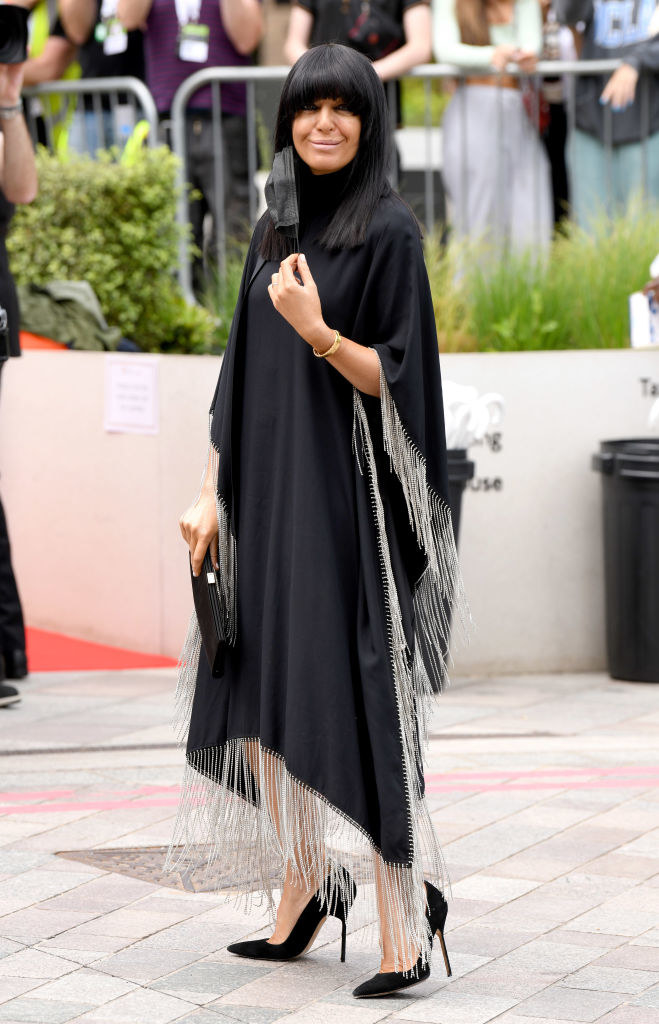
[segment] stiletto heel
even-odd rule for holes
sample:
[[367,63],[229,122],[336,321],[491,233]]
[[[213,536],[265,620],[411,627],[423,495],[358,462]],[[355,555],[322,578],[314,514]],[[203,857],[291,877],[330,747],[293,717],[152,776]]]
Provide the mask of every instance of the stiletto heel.
[[452,972],[446,948],[444,936],[444,928],[448,910],[448,906],[443,894],[430,883],[426,882],[427,901],[428,905],[426,915],[429,921],[432,936],[437,935],[439,939],[445,965],[447,976],[452,977]]
[[447,974],[448,978],[452,976],[452,972],[448,956],[443,933],[440,929],[436,933],[439,938]]
[[347,915],[355,900],[357,887],[349,873],[345,868],[339,866],[338,871],[343,877],[341,888],[343,899],[337,890],[331,902],[329,896],[330,876],[327,877],[321,888],[316,891],[303,910],[285,942],[275,944],[263,939],[240,942],[229,945],[226,950],[236,955],[253,959],[282,961],[294,959],[309,950],[328,915],[338,919],[342,925],[341,948],[341,962],[345,962],[347,919]]
[[[419,955],[417,962],[410,970],[399,972],[380,972],[356,988],[352,994],[357,998],[369,998],[389,995],[426,980],[430,974],[430,964],[423,965],[422,955]],[[430,928],[431,945],[435,934],[439,937],[448,977],[452,974],[444,940],[444,927],[448,910],[448,906],[443,894],[429,882],[425,882],[426,892],[426,918]]]

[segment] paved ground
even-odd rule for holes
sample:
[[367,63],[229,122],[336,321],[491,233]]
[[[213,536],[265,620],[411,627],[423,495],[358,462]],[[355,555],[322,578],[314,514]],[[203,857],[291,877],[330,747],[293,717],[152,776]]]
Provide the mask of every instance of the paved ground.
[[[0,1022],[123,1024],[268,1022],[362,1024],[384,1020],[470,1024],[551,1024],[584,1021],[606,1024],[659,1024],[659,687],[612,682],[600,674],[458,680],[442,699],[435,718],[428,776],[429,798],[454,885],[446,936],[455,976],[447,981],[438,948],[430,980],[406,996],[356,1003],[349,994],[354,984],[376,970],[376,951],[350,936],[347,964],[339,963],[336,922],[324,927],[317,945],[302,961],[276,967],[234,960],[225,945],[262,927],[263,917],[246,917],[220,896],[158,885],[158,850],[142,854],[141,849],[167,845],[182,761],[169,729],[173,672],[37,675],[23,686],[23,704],[0,712]],[[54,855],[61,851],[77,851],[77,860]]]

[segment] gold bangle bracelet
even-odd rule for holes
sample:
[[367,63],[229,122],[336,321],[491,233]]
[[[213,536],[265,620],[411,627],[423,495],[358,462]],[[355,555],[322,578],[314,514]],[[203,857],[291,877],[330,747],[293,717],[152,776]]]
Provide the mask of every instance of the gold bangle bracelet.
[[315,357],[322,358],[326,358],[336,353],[342,341],[342,337],[339,331],[335,329],[335,337],[331,346],[325,352],[319,352],[314,348],[312,349]]

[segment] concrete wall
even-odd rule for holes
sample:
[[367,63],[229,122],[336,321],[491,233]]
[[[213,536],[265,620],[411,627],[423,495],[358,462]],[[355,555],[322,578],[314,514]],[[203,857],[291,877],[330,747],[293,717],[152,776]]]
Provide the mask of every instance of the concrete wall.
[[[175,656],[180,648],[190,607],[187,561],[176,519],[196,494],[206,452],[206,414],[219,366],[219,358],[166,356],[158,358],[160,429],[156,436],[106,433],[103,426],[105,355],[92,353],[27,352],[5,369],[0,414],[0,461],[3,499],[10,524],[16,570],[29,624],[96,640]],[[477,628],[469,647],[455,655],[459,672],[585,670],[604,666],[600,482],[588,465],[600,439],[642,435],[653,396],[650,381],[659,382],[659,354],[649,351],[453,355],[442,357],[444,377],[487,391],[501,391],[508,407],[500,436],[472,450],[478,477],[464,495],[460,545],[465,579]]]

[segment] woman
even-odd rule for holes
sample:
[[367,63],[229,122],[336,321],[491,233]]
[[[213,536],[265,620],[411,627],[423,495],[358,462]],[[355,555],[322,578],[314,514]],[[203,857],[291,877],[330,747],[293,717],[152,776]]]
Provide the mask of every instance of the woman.
[[[9,355],[20,356],[18,302],[14,282],[10,271],[5,240],[14,210],[13,203],[30,203],[36,197],[38,185],[34,151],[23,115],[21,95],[24,63],[0,64],[0,306],[6,311],[9,331]],[[9,538],[3,507],[0,501],[0,707],[18,702],[20,698],[16,688],[3,682],[4,678],[21,679],[27,674],[25,633],[21,605],[11,562]],[[7,352],[0,338],[0,378]]]
[[552,202],[549,164],[539,136],[537,121],[538,98],[530,89],[524,97],[519,78],[505,73],[508,64],[516,65],[523,73],[533,73],[542,44],[542,20],[539,0],[436,0],[433,28],[435,56],[439,61],[477,70],[490,67],[494,74],[466,74],[445,111],[443,123],[444,182],[453,208],[452,222],[455,235],[490,244],[497,252],[506,247],[547,249],[552,233]]
[[417,223],[387,183],[387,115],[383,88],[367,58],[339,44],[309,50],[291,70],[282,93],[275,135],[275,159],[267,190],[269,210],[256,227],[246,262],[238,304],[212,407],[210,456],[200,497],[180,520],[196,575],[208,546],[217,569],[226,643],[223,678],[212,679],[193,617],[182,661],[178,696],[183,714],[188,715],[187,774],[174,841],[187,851],[205,843],[212,868],[227,864],[238,887],[266,892],[271,908],[273,882],[284,882],[272,937],[229,947],[237,955],[281,961],[304,953],[328,914],[341,920],[344,958],[346,920],[357,891],[346,864],[359,866],[359,894],[376,896],[381,928],[382,971],[354,992],[361,996],[397,990],[428,977],[433,931],[442,934],[447,903],[432,883],[442,881],[441,858],[424,799],[422,760],[427,697],[444,681],[449,611],[459,582],[448,506],[441,388],[433,311]]

